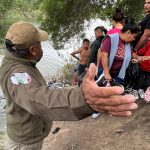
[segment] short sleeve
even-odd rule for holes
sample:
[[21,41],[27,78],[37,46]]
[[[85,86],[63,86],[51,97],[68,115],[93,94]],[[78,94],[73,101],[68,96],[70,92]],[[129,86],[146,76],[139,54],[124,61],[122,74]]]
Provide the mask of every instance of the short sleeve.
[[111,40],[109,36],[102,42],[101,50],[104,52],[109,53],[110,52],[111,44]]

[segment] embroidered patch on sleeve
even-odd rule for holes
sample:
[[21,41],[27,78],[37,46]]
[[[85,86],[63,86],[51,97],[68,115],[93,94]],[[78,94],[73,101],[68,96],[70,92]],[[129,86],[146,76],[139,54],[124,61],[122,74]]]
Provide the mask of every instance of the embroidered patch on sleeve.
[[15,73],[11,76],[11,80],[13,84],[17,85],[22,84],[27,84],[31,82],[31,77],[27,74],[29,73],[24,72],[26,73]]

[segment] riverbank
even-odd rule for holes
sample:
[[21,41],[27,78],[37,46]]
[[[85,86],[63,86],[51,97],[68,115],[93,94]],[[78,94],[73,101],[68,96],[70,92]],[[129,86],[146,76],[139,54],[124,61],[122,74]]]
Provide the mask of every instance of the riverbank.
[[[42,150],[149,150],[150,148],[150,112],[150,104],[140,100],[138,101],[139,109],[134,112],[132,116],[127,118],[123,117],[114,117],[107,114],[102,114],[99,118],[95,119],[89,117],[84,119],[80,121],[60,121],[54,122],[51,132],[47,138],[44,141]],[[4,150],[3,145],[4,147],[5,132],[0,132],[0,150]]]
[[99,118],[95,119],[93,119],[89,117],[80,121],[62,122],[54,122],[52,129],[53,132],[58,126],[60,129],[58,132],[54,134],[50,133],[48,137],[44,140],[43,149],[41,150],[150,150],[150,104],[141,101],[140,103],[139,101],[139,107],[137,111],[130,117],[129,118],[117,117],[110,116],[106,114],[102,114]]

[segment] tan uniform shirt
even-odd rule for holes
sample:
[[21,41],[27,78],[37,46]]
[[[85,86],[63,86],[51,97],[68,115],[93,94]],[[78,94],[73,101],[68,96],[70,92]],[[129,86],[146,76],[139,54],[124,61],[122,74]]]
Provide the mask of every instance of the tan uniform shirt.
[[82,119],[92,114],[93,110],[86,104],[81,88],[57,89],[48,88],[44,79],[41,74],[36,67],[36,63],[35,61],[19,58],[15,56],[8,52],[7,53],[3,60],[2,65],[0,69],[0,83],[4,94],[6,99],[7,128],[7,132],[9,137],[16,142],[19,142],[25,144],[31,144],[42,140],[49,134],[53,120],[77,120]]

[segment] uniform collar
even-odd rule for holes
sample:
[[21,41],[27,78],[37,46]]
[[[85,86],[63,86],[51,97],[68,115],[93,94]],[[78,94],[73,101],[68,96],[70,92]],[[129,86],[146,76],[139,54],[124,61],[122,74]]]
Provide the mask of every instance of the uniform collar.
[[38,63],[34,60],[30,60],[25,58],[19,57],[13,54],[7,50],[5,53],[5,58],[8,60],[14,60],[15,61],[24,63],[29,65],[36,66],[36,63]]

